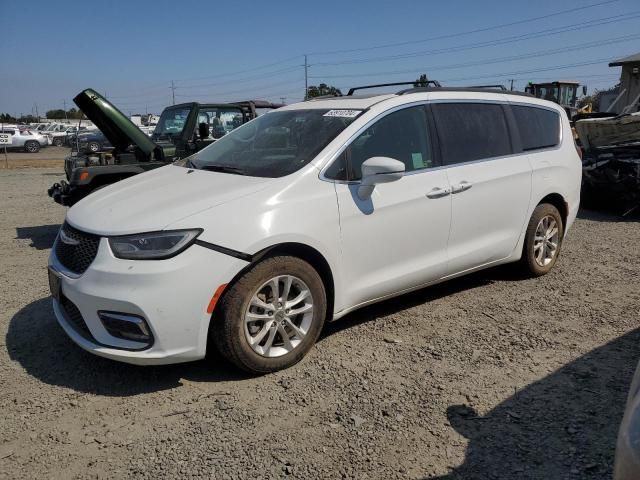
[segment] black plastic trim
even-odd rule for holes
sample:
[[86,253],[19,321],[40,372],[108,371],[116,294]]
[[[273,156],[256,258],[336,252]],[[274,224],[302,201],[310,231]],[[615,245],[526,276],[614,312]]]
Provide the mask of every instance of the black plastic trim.
[[196,239],[194,243],[199,246],[213,250],[245,261],[251,263],[254,259],[253,255],[242,252],[214,244],[201,240]]

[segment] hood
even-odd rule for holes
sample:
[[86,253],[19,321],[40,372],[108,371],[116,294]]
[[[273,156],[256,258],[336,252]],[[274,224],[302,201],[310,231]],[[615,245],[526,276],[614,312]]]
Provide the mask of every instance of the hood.
[[253,177],[198,170],[191,170],[180,166],[169,165],[117,182],[91,194],[68,210],[66,220],[73,226],[86,232],[101,235],[121,235],[162,230],[172,223],[202,211],[259,191],[278,181],[278,179]]
[[640,142],[640,112],[619,116],[611,118],[591,118],[579,120],[575,122],[575,128],[578,135],[583,146],[586,150],[602,147],[619,145]]
[[122,151],[131,145],[137,146],[143,152],[149,156],[158,146],[120,111],[103,97],[92,89],[85,89],[73,99],[75,103],[79,108],[98,128],[110,142],[113,146]]

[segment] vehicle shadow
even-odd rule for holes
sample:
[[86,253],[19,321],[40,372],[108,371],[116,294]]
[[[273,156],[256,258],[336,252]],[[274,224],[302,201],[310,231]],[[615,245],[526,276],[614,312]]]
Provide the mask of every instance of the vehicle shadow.
[[446,476],[433,477],[441,480],[468,479],[563,479],[567,478],[592,479],[611,478],[617,433],[622,418],[628,389],[640,352],[640,329],[636,329],[596,349],[565,365],[551,374],[519,391],[483,416],[478,416],[474,409],[465,405],[450,405],[446,411],[451,427],[469,440],[464,463]]
[[46,225],[22,227],[16,227],[16,239],[31,239],[31,247],[41,250],[49,249],[52,247],[61,224],[49,224],[51,225]]
[[497,281],[525,281],[530,279],[526,277],[513,264],[507,264],[486,269],[460,277],[438,284],[426,287],[361,308],[337,320],[326,325],[319,341],[340,331],[351,328],[360,324],[377,320],[404,310],[464,291],[484,286]]
[[173,365],[145,367],[126,364],[99,357],[84,351],[70,340],[55,320],[50,298],[46,297],[27,305],[14,315],[10,322],[6,338],[6,345],[10,358],[18,363],[32,376],[47,384],[62,386],[83,392],[106,396],[128,396],[174,388],[181,385],[181,379],[199,382],[235,381],[250,378],[218,357],[196,362]]

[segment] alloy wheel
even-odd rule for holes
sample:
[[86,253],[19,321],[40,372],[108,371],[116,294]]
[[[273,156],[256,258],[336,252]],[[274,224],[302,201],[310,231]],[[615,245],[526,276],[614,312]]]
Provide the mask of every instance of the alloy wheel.
[[283,275],[272,278],[259,287],[252,296],[245,313],[244,330],[246,339],[252,349],[261,356],[274,358],[282,356],[292,351],[300,345],[310,328],[313,320],[314,303],[310,288],[299,278],[289,275]]
[[536,228],[533,246],[533,252],[536,263],[541,267],[545,267],[553,261],[558,251],[559,237],[559,229],[555,218],[550,215],[546,215],[541,219]]

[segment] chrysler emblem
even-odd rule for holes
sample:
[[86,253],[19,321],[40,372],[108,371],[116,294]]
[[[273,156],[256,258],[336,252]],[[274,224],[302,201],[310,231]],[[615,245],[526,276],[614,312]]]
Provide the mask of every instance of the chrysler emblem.
[[75,246],[79,245],[80,241],[73,238],[69,236],[62,230],[61,229],[59,237],[61,241],[65,244]]

